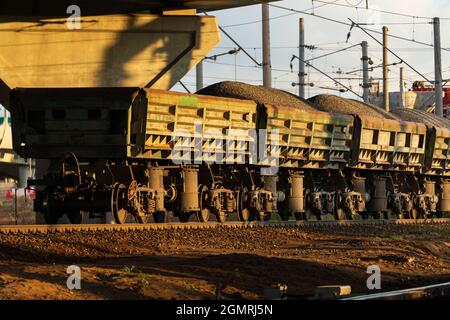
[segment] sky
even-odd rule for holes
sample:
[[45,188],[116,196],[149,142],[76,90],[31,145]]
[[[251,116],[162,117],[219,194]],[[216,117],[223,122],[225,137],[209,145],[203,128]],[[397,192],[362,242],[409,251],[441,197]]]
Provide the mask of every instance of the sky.
[[[314,50],[306,49],[307,60],[316,57],[355,45],[356,47],[330,56],[312,61],[314,67],[335,78],[363,77],[360,70],[350,74],[345,73],[361,69],[361,48],[358,44],[366,40],[369,44],[369,56],[373,62],[373,67],[382,63],[382,46],[376,42],[358,28],[353,28],[347,44],[346,40],[350,27],[323,19],[320,16],[348,23],[350,18],[357,23],[364,23],[366,28],[381,31],[384,24],[388,26],[390,34],[425,43],[426,45],[411,41],[389,38],[388,45],[401,59],[389,54],[389,63],[405,61],[416,69],[431,82],[434,78],[433,26],[430,22],[433,17],[441,17],[442,66],[444,79],[450,78],[450,37],[446,37],[450,28],[450,0],[368,0],[369,10],[366,10],[366,0],[286,0],[276,2],[270,7],[272,86],[297,94],[299,88],[291,86],[293,82],[298,82],[298,61],[294,61],[294,68],[292,73],[289,65],[293,54],[298,55],[299,35],[299,18],[305,18],[305,44],[315,46]],[[217,16],[219,24],[243,47],[258,61],[262,61],[261,8],[260,4],[248,7],[218,11],[211,13]],[[235,80],[255,84],[262,84],[262,70],[242,52],[237,55],[227,55],[218,58],[216,62],[209,60],[204,63],[204,81],[206,85],[225,80]],[[315,84],[306,88],[307,98],[324,92],[356,98],[352,93],[341,93],[332,89],[340,88],[331,79],[308,67],[308,83]],[[399,91],[400,64],[390,66],[390,91]],[[222,33],[222,41],[209,55],[220,54],[237,47]],[[406,87],[410,88],[414,80],[425,80],[417,73],[404,64]],[[361,95],[362,89],[360,79],[340,79],[339,81]],[[195,69],[181,80],[192,92],[195,92]],[[382,69],[377,67],[370,75],[375,81],[380,81]],[[310,14],[303,14],[275,7],[276,6],[303,11]],[[370,33],[381,42],[381,34]],[[178,84],[172,90],[185,91]],[[388,14],[378,10],[391,12],[396,14]]]

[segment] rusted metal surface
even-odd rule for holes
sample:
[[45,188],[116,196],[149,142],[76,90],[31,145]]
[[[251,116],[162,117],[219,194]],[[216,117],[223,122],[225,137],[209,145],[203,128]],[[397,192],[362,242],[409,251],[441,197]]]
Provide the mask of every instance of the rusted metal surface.
[[120,225],[114,224],[95,224],[73,225],[32,225],[0,226],[0,234],[5,233],[43,233],[66,232],[91,231],[118,231],[148,230],[171,229],[198,229],[231,228],[243,228],[288,227],[313,228],[319,226],[331,227],[342,226],[347,226],[349,227],[361,225],[383,225],[390,224],[401,225],[424,224],[446,224],[450,223],[450,219],[419,219],[415,220],[375,220],[353,221],[270,221],[266,222],[262,221],[244,222],[226,222],[222,223],[216,222],[203,223],[199,222],[179,223],[161,223],[139,224],[124,224]]

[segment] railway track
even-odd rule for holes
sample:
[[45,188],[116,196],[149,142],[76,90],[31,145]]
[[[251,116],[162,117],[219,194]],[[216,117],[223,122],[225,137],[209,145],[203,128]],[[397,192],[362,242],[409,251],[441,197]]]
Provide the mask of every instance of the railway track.
[[360,295],[342,299],[340,300],[394,300],[415,299],[434,298],[438,298],[449,297],[450,291],[450,282],[443,283],[425,286],[394,291],[375,293],[376,294]]
[[443,218],[439,219],[423,219],[411,220],[407,219],[401,220],[394,219],[388,220],[368,220],[346,221],[294,221],[242,222],[228,222],[222,223],[216,222],[202,223],[198,222],[182,223],[160,223],[138,224],[90,224],[74,225],[70,224],[64,225],[6,225],[0,226],[0,234],[17,233],[56,233],[86,231],[125,231],[177,229],[203,229],[226,228],[265,228],[288,227],[297,227],[304,228],[345,226],[350,227],[354,226],[375,225],[407,225],[430,224],[446,224],[450,223],[450,218]]

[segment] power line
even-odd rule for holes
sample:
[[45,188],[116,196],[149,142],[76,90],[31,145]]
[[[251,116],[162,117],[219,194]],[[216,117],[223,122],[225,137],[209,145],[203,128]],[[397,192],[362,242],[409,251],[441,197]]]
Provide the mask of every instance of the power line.
[[294,57],[306,64],[306,66],[310,67],[314,69],[326,77],[333,81],[337,84],[341,86],[357,96],[362,99],[363,97],[354,91],[350,88],[344,85],[340,82],[319,69],[308,62],[301,59],[297,56]]
[[[331,5],[356,9],[361,9],[370,11],[383,13],[398,16],[411,18],[418,19],[426,19],[431,20],[434,18],[430,17],[420,16],[401,13],[385,10],[370,8],[355,6],[338,3],[334,2],[330,2],[318,0],[313,0],[316,2]],[[450,20],[450,18],[441,18],[441,20]]]
[[181,86],[185,89],[187,93],[191,93],[191,92],[184,83],[180,80],[181,81],[178,81]]
[[[270,6],[280,9],[301,14],[303,14],[322,19],[328,21],[343,25],[350,27],[352,25],[351,24],[331,18],[315,14],[312,14],[304,11],[286,7],[278,5],[271,3],[266,3]],[[434,45],[423,42],[412,39],[408,39],[408,38],[391,34],[388,34],[389,37],[401,40],[412,42],[423,45],[433,47],[433,46]],[[383,34],[380,31],[367,28],[364,28],[366,31],[379,34]],[[253,0],[253,2],[261,4],[266,2],[264,2],[260,0]],[[450,51],[450,49],[444,49],[444,48],[441,50]]]
[[[386,48],[387,50],[402,62],[419,75],[424,78],[427,82],[432,83],[431,81],[416,69],[412,66],[390,49],[388,48]],[[348,19],[352,22],[352,26],[355,26],[362,30],[365,33],[375,41],[382,46],[383,46],[383,43],[382,43],[376,38],[372,35],[366,30],[350,19]]]
[[[252,60],[256,65],[261,66],[262,66],[262,63],[259,62],[255,59],[232,37],[220,26],[219,25],[219,30],[223,32],[230,40]],[[204,11],[204,15],[208,16],[209,15],[205,12]]]
[[[224,28],[229,28],[236,27],[253,24],[258,23],[265,21],[264,19],[260,19],[258,20],[254,20],[242,23],[235,24],[222,26]],[[341,0],[335,0],[335,1],[328,3],[323,4],[318,6],[314,6],[308,9],[303,9],[306,11],[308,11],[320,8],[328,5],[333,4]],[[288,13],[290,14],[286,14],[269,18],[268,21],[274,20],[290,16],[298,14],[296,13]]]
[[[209,61],[203,61],[206,63],[217,64],[219,65],[234,66],[242,68],[258,68],[258,69],[262,68],[262,66],[248,65],[244,65],[228,63],[215,62]],[[272,71],[283,72],[291,72],[290,70],[274,68],[271,68]]]
[[338,50],[330,53],[315,57],[307,60],[307,61],[311,61],[322,58],[338,53],[354,48],[361,45],[361,43],[357,43],[359,44],[352,45],[352,46],[341,49]]

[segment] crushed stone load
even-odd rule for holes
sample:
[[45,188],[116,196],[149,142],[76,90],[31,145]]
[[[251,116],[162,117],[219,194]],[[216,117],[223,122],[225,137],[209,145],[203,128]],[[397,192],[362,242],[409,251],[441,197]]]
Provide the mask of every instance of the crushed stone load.
[[275,89],[269,89],[262,86],[257,86],[239,82],[226,81],[224,82],[220,82],[209,86],[198,91],[197,94],[215,96],[231,98],[251,100],[255,101],[256,103],[267,104],[278,106],[288,106],[297,108],[306,111],[314,111],[317,109],[312,104],[306,100],[297,97],[284,91]]
[[427,111],[412,109],[403,108],[390,111],[399,118],[404,121],[417,122],[422,123],[428,126],[433,126],[445,128],[450,128],[450,120],[445,118],[439,117],[432,113],[426,112]]
[[308,99],[313,105],[317,106],[317,109],[321,111],[333,113],[337,113],[355,115],[363,115],[380,118],[394,120],[399,120],[396,116],[387,112],[379,107],[373,105],[350,99],[346,99],[341,97],[336,96],[327,94],[321,94]]

